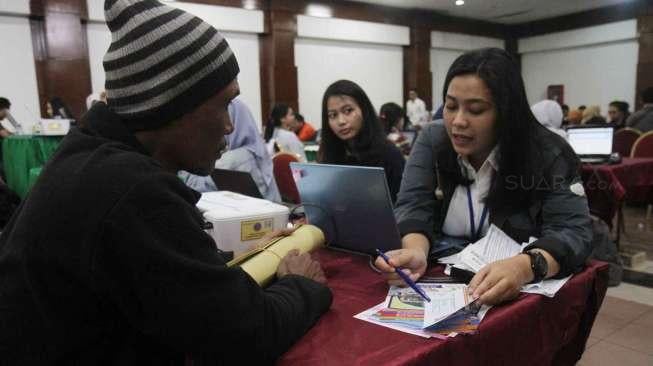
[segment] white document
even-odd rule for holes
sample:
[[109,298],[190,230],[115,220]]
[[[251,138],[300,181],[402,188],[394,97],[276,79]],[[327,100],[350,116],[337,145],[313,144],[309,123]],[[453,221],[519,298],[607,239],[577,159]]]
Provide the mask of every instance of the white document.
[[424,302],[424,328],[427,328],[448,317],[464,307],[472,301],[471,297],[468,294],[467,285],[461,284],[443,284],[435,286],[430,286],[427,288],[423,288],[431,300],[430,302]]
[[373,314],[374,314],[383,309],[386,308],[387,303],[385,301],[380,304],[355,315],[354,318],[375,324],[392,329],[397,330],[402,332],[419,336],[425,338],[429,338],[433,337],[433,334],[425,331],[415,329],[411,329],[401,325],[378,321],[374,319]]
[[486,236],[474,243],[469,245],[459,253],[459,257],[462,263],[468,267],[472,268],[474,272],[478,272],[482,268],[488,264],[499,260],[511,257],[520,253],[523,247],[517,243],[500,229],[493,224],[489,229]]
[[540,294],[549,297],[554,297],[555,295],[560,289],[571,277],[571,275],[561,279],[549,279],[533,284],[527,284],[522,287],[521,292],[531,293],[536,294]]

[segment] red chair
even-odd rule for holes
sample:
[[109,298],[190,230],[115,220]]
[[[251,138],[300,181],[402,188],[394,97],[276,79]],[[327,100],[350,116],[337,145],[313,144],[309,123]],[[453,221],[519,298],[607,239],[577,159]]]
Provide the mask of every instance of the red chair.
[[653,131],[649,131],[641,135],[635,142],[632,147],[631,152],[631,157],[653,157]]
[[[632,148],[631,153],[631,157],[653,157],[653,131],[649,131],[641,135],[635,142]],[[650,223],[651,214],[653,210],[653,205],[649,202],[647,206],[646,219],[646,223]]]
[[617,152],[623,157],[629,157],[631,154],[631,150],[633,145],[638,138],[642,135],[641,131],[635,129],[629,128],[625,128],[615,132],[613,139],[613,152]]
[[298,158],[293,154],[280,152],[273,156],[273,171],[275,179],[281,195],[284,202],[288,202],[297,204],[300,203],[300,197],[291,171],[290,166],[290,162],[298,162]]

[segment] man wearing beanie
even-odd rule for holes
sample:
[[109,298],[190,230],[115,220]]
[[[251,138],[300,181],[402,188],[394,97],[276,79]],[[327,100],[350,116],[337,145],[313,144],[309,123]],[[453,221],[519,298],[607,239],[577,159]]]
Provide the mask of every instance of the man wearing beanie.
[[178,170],[207,175],[218,157],[221,143],[232,128],[227,112],[228,103],[238,94],[238,64],[225,39],[213,28],[194,16],[152,0],[105,0],[105,16],[113,39],[105,58],[107,104],[97,103],[84,118],[84,129],[71,131],[43,170],[42,175],[0,237],[0,365],[169,365],[270,364],[304,334],[330,306],[331,295],[319,265],[306,255],[286,257],[278,272],[278,281],[264,291],[243,270],[226,267],[223,255],[203,229],[203,219],[195,207],[199,196],[175,176]]

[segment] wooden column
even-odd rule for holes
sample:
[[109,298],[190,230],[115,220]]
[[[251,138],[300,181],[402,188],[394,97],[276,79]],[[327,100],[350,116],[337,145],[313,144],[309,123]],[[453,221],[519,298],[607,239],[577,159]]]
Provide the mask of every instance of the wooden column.
[[51,98],[57,96],[63,100],[78,120],[85,111],[85,100],[91,92],[91,80],[85,26],[81,23],[88,18],[86,0],[31,0],[31,26],[40,103],[41,115],[45,117],[45,102]]
[[260,36],[260,66],[261,88],[261,105],[264,125],[272,108],[277,103],[284,103],[290,105],[294,110],[298,110],[298,91],[297,70],[294,59],[294,43],[297,36],[297,19],[296,12],[284,6],[276,1],[272,0],[266,18],[266,32]]
[[403,53],[404,65],[403,63],[404,85],[404,97],[403,104],[408,98],[408,94],[411,89],[416,90],[419,96],[425,103],[428,110],[433,110],[432,99],[433,92],[432,89],[432,76],[430,68],[430,55],[431,45],[430,28],[416,25],[410,26],[410,45],[404,48]]
[[650,4],[643,15],[638,16],[639,48],[636,82],[636,111],[642,107],[642,102],[640,96],[641,91],[649,87],[653,87],[653,4]]

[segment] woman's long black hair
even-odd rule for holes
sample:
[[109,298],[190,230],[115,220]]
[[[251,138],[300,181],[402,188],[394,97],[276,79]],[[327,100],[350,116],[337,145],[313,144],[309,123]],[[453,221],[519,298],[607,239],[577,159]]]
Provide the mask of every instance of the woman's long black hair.
[[264,139],[266,143],[272,138],[275,128],[281,126],[281,119],[286,116],[290,107],[286,104],[276,104],[273,108],[267,123],[266,124],[264,134]]
[[[377,118],[376,112],[367,95],[359,85],[349,80],[339,80],[330,85],[325,91],[322,102],[322,137],[319,150],[319,161],[323,163],[341,164],[347,162],[347,153],[354,156],[359,162],[370,163],[376,163],[380,161],[383,147],[386,142],[381,125]],[[359,134],[353,139],[353,143],[349,145],[344,141],[338,138],[332,130],[329,124],[327,102],[331,96],[349,96],[356,101],[362,112],[363,124]]]
[[498,152],[498,170],[485,203],[491,208],[502,206],[524,207],[531,203],[537,193],[537,188],[553,184],[543,174],[542,169],[544,149],[558,148],[569,163],[567,176],[572,175],[577,168],[576,164],[577,160],[573,152],[563,140],[551,133],[539,124],[530,109],[520,71],[513,59],[506,51],[496,48],[487,48],[468,52],[458,57],[451,66],[445,79],[442,95],[444,103],[449,85],[453,78],[463,75],[475,75],[484,81],[492,96],[496,111],[496,128]]
[[57,116],[66,119],[75,119],[69,109],[66,105],[61,98],[55,96],[48,100],[52,108],[53,114],[52,118]]
[[386,135],[390,133],[393,127],[396,127],[401,118],[404,118],[404,111],[402,107],[392,101],[381,106],[379,113],[379,118],[382,124],[382,126]]

